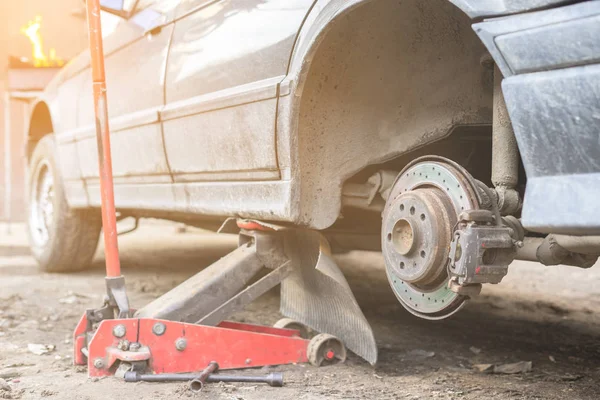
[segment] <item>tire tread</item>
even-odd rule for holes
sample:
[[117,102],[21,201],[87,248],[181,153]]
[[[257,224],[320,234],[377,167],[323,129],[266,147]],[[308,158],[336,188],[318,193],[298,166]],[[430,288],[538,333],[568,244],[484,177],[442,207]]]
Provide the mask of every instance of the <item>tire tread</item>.
[[[58,205],[55,202],[54,225],[50,234],[55,236],[47,242],[51,247],[35,251],[32,245],[32,252],[37,259],[42,269],[47,272],[72,272],[82,270],[90,266],[97,247],[102,224],[99,211],[95,209],[71,209],[67,202],[62,181],[59,172],[56,158],[57,156],[54,135],[46,135],[38,142],[31,157],[31,165],[45,158],[49,161],[53,170],[54,178],[54,193],[58,200]],[[29,169],[34,172],[34,167]]]

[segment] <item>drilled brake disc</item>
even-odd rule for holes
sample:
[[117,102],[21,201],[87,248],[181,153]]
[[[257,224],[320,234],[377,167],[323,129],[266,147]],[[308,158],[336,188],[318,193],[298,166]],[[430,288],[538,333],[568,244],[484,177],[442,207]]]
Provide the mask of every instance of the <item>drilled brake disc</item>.
[[458,311],[464,304],[467,298],[448,289],[448,277],[447,269],[449,246],[458,216],[462,210],[478,209],[480,206],[473,180],[469,174],[456,163],[441,157],[425,157],[416,160],[407,166],[398,176],[388,199],[383,213],[382,234],[382,247],[388,279],[397,298],[408,311],[422,318],[431,319],[441,319],[446,318]]

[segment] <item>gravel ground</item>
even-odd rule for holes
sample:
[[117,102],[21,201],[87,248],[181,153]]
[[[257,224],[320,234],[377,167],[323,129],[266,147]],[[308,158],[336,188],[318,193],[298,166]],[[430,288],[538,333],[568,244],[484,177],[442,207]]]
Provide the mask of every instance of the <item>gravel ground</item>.
[[[420,320],[404,311],[397,302],[387,283],[380,253],[353,252],[336,257],[375,332],[379,349],[379,363],[374,368],[352,354],[345,364],[319,368],[303,365],[282,366],[271,369],[284,372],[286,384],[283,388],[236,384],[209,385],[197,398],[216,399],[263,399],[268,398],[327,399],[600,399],[600,341],[600,319],[596,311],[600,302],[600,269],[598,265],[587,271],[564,267],[547,267],[516,261],[502,284],[484,287],[482,295],[449,320],[435,322]],[[94,268],[89,271],[66,275],[40,273],[32,258],[17,251],[0,254],[0,378],[0,399],[102,399],[125,398],[172,399],[193,397],[184,384],[127,384],[115,378],[88,379],[85,369],[71,365],[71,331],[85,308],[100,306],[104,288],[102,249],[98,250]],[[236,239],[188,229],[185,233],[172,224],[146,224],[138,231],[120,238],[123,266],[132,306],[142,305],[174,286],[235,247]],[[277,290],[263,296],[234,319],[271,325],[279,318]],[[479,364],[503,364],[531,360],[532,372],[512,375],[478,373],[473,366]],[[28,350],[28,344],[54,345],[56,350],[44,355],[35,355]]]

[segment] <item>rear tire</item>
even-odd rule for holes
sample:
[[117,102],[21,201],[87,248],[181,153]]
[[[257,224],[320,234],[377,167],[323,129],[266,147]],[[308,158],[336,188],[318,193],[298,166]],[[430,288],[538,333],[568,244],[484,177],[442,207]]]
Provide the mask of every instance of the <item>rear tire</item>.
[[59,170],[55,140],[53,135],[46,135],[37,144],[30,159],[29,170],[28,229],[31,252],[38,262],[42,270],[46,272],[70,272],[84,269],[90,265],[97,246],[102,223],[100,212],[94,209],[79,210],[70,208],[65,195],[63,182]]

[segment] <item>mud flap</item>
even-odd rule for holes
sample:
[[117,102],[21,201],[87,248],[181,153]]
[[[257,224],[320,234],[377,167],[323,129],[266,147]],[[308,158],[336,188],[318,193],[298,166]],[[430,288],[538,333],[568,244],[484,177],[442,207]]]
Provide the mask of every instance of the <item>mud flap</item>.
[[281,313],[319,332],[331,334],[340,339],[348,348],[371,364],[375,364],[377,360],[377,349],[372,329],[361,310],[343,274],[330,255],[329,246],[325,238],[317,232],[304,230],[285,231],[285,251],[293,264],[292,273],[281,283]]

